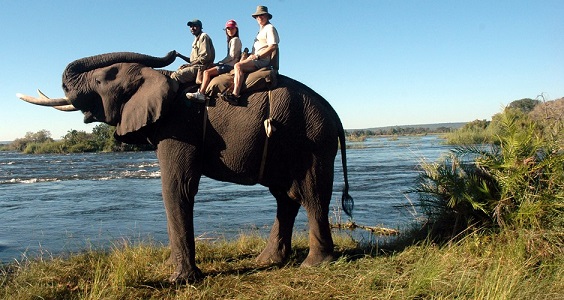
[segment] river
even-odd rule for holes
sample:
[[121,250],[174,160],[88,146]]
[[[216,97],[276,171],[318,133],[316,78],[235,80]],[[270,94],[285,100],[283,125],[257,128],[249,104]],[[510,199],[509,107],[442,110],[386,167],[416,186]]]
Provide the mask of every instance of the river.
[[[13,152],[0,152],[0,262],[8,262],[38,255],[54,255],[89,248],[106,248],[123,239],[135,242],[150,240],[167,244],[166,219],[161,196],[160,173],[155,152],[102,153],[29,155]],[[372,138],[364,142],[348,143],[347,158],[351,195],[355,200],[354,221],[361,225],[400,228],[411,223],[418,215],[410,204],[417,201],[415,195],[404,192],[414,187],[415,179],[419,173],[418,166],[422,160],[433,161],[450,149],[439,137],[431,135],[422,137]],[[233,237],[242,232],[256,231],[266,234],[274,219],[276,207],[275,201],[266,188],[261,186],[242,186],[213,180],[203,177],[195,205],[195,235],[201,238]],[[335,221],[339,215],[338,210],[343,183],[340,154],[336,157],[335,182],[330,217]],[[295,231],[307,231],[307,218],[302,208],[296,222]]]

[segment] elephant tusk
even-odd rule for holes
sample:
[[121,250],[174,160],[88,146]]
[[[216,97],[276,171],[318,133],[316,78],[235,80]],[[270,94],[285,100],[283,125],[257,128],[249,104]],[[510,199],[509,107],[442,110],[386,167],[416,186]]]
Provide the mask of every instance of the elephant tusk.
[[[56,105],[52,107],[55,109],[57,109],[61,111],[76,111],[79,109],[73,106],[75,105],[69,104],[65,105]],[[51,99],[44,94],[43,93],[42,91],[38,89],[37,92],[38,93],[40,98],[45,99]]]
[[[54,106],[52,107],[58,110],[67,112],[78,111],[78,109],[71,104],[67,104],[69,105],[60,105]],[[37,90],[40,97],[40,98],[45,99],[50,99],[50,98],[46,96],[43,92],[38,89],[39,90]]]
[[[78,111],[78,109],[71,104],[66,104],[68,105],[57,105],[52,107],[56,109],[58,110],[67,112]],[[38,89],[39,90],[37,90],[40,97],[41,98],[46,99],[50,99],[50,98],[46,96],[43,92]],[[67,98],[63,98],[68,101]]]
[[67,105],[53,106],[53,108],[54,108],[61,111],[69,112],[78,111],[78,109],[71,104],[69,104]]
[[62,106],[70,104],[67,98],[63,98],[51,99],[46,96],[39,90],[38,89],[39,98],[36,98],[31,96],[25,95],[18,93],[15,95],[20,99],[33,104],[45,106]]

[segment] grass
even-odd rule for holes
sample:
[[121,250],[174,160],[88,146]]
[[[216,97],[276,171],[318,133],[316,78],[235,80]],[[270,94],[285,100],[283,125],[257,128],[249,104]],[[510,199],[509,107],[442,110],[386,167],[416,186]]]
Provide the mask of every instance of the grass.
[[199,266],[207,276],[204,280],[192,285],[170,285],[165,281],[172,270],[167,263],[169,252],[166,247],[152,243],[133,244],[124,241],[109,251],[92,250],[63,257],[41,257],[3,266],[0,272],[0,298],[5,299],[456,299],[561,299],[564,288],[564,235],[560,232],[523,231],[494,234],[470,234],[457,241],[439,245],[424,241],[399,249],[384,249],[375,245],[359,244],[344,234],[337,234],[335,239],[337,252],[340,256],[335,262],[314,268],[300,268],[299,263],[307,254],[307,237],[296,235],[293,255],[288,263],[281,267],[257,267],[253,261],[267,242],[255,234],[244,234],[235,240],[201,241],[197,243],[197,259]]

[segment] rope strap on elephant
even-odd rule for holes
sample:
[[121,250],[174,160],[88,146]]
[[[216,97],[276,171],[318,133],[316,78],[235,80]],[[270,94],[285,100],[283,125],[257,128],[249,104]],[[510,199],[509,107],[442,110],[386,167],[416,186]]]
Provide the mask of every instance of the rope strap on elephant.
[[203,141],[202,145],[206,144],[205,143],[206,130],[208,117],[209,100],[210,99],[206,98],[205,103],[205,108],[203,118],[203,135],[202,137]]
[[271,136],[276,129],[272,124],[272,118],[270,118],[271,112],[271,102],[272,94],[271,96],[272,91],[268,89],[268,99],[269,113],[268,117],[264,122],[264,124],[266,135],[263,151],[260,167],[259,172],[258,181],[261,182],[264,174],[264,170],[266,162],[267,155],[268,149],[268,141]]

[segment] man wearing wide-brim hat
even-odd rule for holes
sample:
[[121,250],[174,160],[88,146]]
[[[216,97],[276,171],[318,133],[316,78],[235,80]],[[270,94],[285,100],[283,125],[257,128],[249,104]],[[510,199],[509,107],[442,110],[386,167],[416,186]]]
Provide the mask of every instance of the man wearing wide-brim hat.
[[244,73],[250,73],[265,67],[271,67],[278,68],[271,61],[271,57],[274,51],[278,51],[279,37],[276,28],[270,23],[270,19],[272,19],[272,14],[269,13],[267,6],[258,6],[255,13],[251,16],[256,19],[260,29],[256,37],[252,52],[245,60],[239,62],[234,65],[234,86],[232,94],[227,96],[226,98],[230,103],[235,105],[239,103],[240,92],[244,78]]
[[265,6],[258,6],[256,11],[253,15],[252,13],[252,17],[256,19],[257,16],[262,15],[268,15],[268,18],[269,20],[272,19],[272,15],[268,12],[268,8]]

